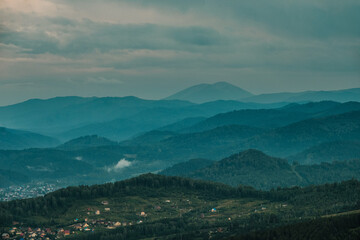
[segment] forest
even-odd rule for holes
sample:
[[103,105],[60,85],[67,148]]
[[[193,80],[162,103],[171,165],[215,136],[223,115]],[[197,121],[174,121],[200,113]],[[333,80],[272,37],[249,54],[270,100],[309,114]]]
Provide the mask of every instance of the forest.
[[[312,220],[318,220],[325,216],[332,215],[353,213],[360,209],[360,182],[356,180],[351,180],[339,183],[305,187],[279,188],[268,191],[260,191],[247,186],[232,187],[222,184],[177,177],[170,177],[152,174],[146,174],[135,178],[118,182],[89,186],[70,187],[53,192],[41,197],[0,203],[0,226],[3,231],[8,230],[14,221],[19,222],[24,226],[39,227],[64,228],[69,227],[76,217],[82,221],[86,218],[90,218],[94,220],[103,219],[111,221],[122,219],[122,221],[135,222],[141,219],[141,224],[135,224],[110,230],[103,228],[94,228],[94,233],[88,234],[81,233],[73,235],[73,239],[136,239],[148,237],[155,237],[161,239],[208,239],[210,233],[213,239],[228,237],[241,236],[256,231],[275,228],[275,232],[282,231],[280,227],[285,225],[298,226],[307,226],[295,224]],[[100,202],[105,199],[110,202],[112,213],[105,213],[98,216],[86,215],[86,209],[102,209]],[[145,219],[136,215],[140,211],[145,211],[148,215]],[[216,213],[208,211],[213,208],[217,209]],[[171,206],[164,203],[165,200],[171,202]],[[266,234],[261,232],[255,234]]]

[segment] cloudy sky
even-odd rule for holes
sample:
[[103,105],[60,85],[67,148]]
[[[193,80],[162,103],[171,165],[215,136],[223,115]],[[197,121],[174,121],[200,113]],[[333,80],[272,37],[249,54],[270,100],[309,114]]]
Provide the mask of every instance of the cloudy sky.
[[0,0],[0,106],[36,97],[41,98],[69,95],[92,96],[121,96],[132,95],[153,99],[161,98],[194,84],[227,81],[254,93],[351,88],[360,86],[360,0],[244,0],[122,0]]

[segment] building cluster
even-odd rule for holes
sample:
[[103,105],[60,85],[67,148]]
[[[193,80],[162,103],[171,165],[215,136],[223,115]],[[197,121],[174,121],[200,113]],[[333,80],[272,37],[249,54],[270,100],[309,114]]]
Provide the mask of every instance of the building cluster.
[[47,240],[60,239],[69,235],[78,234],[82,232],[93,232],[97,229],[114,229],[123,226],[130,226],[134,224],[140,224],[144,222],[141,220],[134,222],[106,221],[105,219],[91,220],[85,218],[81,223],[78,219],[74,219],[74,223],[68,226],[56,229],[46,228],[34,228],[19,226],[20,224],[16,222],[13,223],[14,226],[8,232],[2,233],[1,238],[4,239],[11,239],[34,240]]
[[61,187],[57,187],[55,184],[43,183],[37,183],[35,184],[31,184],[16,186],[12,186],[5,188],[0,188],[0,201],[9,201],[17,199],[33,198],[34,197],[42,196],[48,193],[56,190],[60,188]]
[[40,228],[35,228],[33,229],[29,227],[24,227],[20,226],[18,227],[14,227],[11,229],[6,233],[2,233],[2,239],[7,239],[36,240],[40,239],[43,240],[50,240],[59,238],[65,235],[65,233],[61,233],[60,231],[55,231],[49,228],[44,229]]

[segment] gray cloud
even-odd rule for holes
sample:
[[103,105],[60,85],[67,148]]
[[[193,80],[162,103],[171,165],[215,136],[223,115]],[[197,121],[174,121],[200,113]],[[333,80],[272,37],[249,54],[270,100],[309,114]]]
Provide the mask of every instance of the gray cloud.
[[[121,95],[129,93],[145,97],[163,97],[174,91],[158,90],[163,86],[171,86],[175,89],[202,82],[213,82],[219,80],[227,80],[254,92],[285,90],[298,90],[326,88],[360,87],[360,14],[360,2],[353,0],[334,1],[308,0],[301,1],[273,0],[244,1],[190,0],[177,1],[167,0],[138,0],[108,1],[90,0],[86,1],[74,0],[59,1],[51,0],[40,0],[36,2],[47,7],[37,7],[31,10],[17,6],[8,9],[0,7],[0,105],[33,97],[50,97],[56,95]],[[121,91],[113,90],[121,84]],[[146,91],[141,90],[146,85]]]
[[37,54],[46,53],[59,54],[59,55],[88,53],[97,50],[104,52],[116,49],[149,49],[153,50],[160,49],[187,50],[196,51],[196,47],[220,45],[224,38],[216,30],[197,26],[187,27],[175,27],[163,26],[152,24],[130,24],[124,25],[120,24],[100,23],[89,20],[75,21],[63,18],[48,18],[47,21],[53,24],[51,29],[40,29],[29,32],[21,32],[3,28],[0,34],[1,42],[5,44],[11,44],[25,49],[29,49],[29,53]]

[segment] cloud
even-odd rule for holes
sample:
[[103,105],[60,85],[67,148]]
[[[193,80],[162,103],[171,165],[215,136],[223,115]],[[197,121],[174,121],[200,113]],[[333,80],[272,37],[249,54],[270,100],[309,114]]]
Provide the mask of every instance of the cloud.
[[61,55],[73,55],[93,52],[98,51],[103,52],[122,49],[164,49],[185,50],[194,51],[197,47],[217,45],[221,44],[222,37],[215,29],[193,26],[195,27],[172,27],[149,24],[141,25],[132,25],[114,24],[93,22],[89,20],[79,21],[66,20],[59,18],[46,20],[54,25],[50,28],[36,28],[25,31],[15,31],[8,28],[3,29],[0,34],[0,40],[2,44],[13,45],[27,50],[28,53],[37,54],[49,53]]
[[188,0],[179,1],[171,0],[89,0],[85,2],[81,0],[3,0],[0,5],[0,104],[17,101],[32,97],[50,97],[56,95],[114,95],[133,94],[143,97],[160,98],[173,91],[161,89],[162,86],[170,86],[178,89],[196,83],[226,80],[255,92],[276,90],[280,87],[293,91],[300,90],[301,83],[306,84],[301,89],[313,89],[312,81],[320,81],[323,85],[341,88],[344,81],[350,86],[359,87],[360,67],[360,29],[357,24],[360,20],[360,2],[355,0],[334,1],[310,0],[296,1],[280,0],[236,1],[200,0],[196,1]]
[[108,167],[107,170],[109,172],[114,171],[118,171],[122,169],[126,168],[132,165],[132,162],[125,160],[127,159],[122,159],[120,160],[119,160],[117,164],[112,167]]

